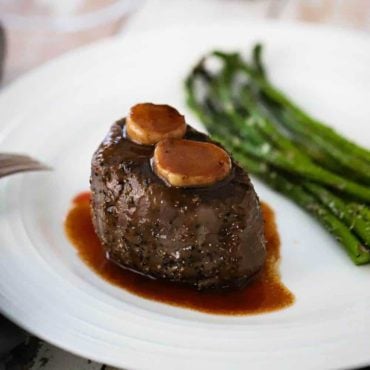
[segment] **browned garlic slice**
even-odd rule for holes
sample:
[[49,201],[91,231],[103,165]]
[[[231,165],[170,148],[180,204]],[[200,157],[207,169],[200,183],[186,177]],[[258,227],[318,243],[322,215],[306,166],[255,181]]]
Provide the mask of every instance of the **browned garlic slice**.
[[168,105],[160,105],[149,103],[143,103],[135,105],[131,109],[129,115],[126,120],[126,132],[130,139],[140,144],[148,145],[152,145],[166,138],[182,138],[186,131],[186,125],[184,117],[174,108]]
[[223,179],[230,173],[232,165],[230,157],[223,149],[216,145],[211,143],[180,139],[165,139],[157,144],[154,152],[153,167],[157,175],[163,179],[170,185],[178,187],[185,187],[206,186],[211,185]]

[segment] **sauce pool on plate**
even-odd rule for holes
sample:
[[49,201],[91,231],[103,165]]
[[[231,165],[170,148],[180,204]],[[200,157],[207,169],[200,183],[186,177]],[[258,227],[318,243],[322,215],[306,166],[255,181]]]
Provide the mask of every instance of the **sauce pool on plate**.
[[155,280],[119,267],[107,259],[105,252],[94,230],[90,212],[90,192],[80,194],[74,198],[73,205],[68,214],[65,223],[66,234],[77,250],[80,257],[90,268],[107,281],[141,297],[164,303],[214,314],[239,315],[256,314],[278,310],[290,306],[294,301],[294,296],[281,281],[278,266],[280,258],[280,240],[276,226],[274,212],[266,203],[262,203],[262,207],[265,224],[265,233],[267,253],[266,261],[262,270],[258,277],[241,290],[225,291],[204,291],[200,292],[188,286],[161,280]]

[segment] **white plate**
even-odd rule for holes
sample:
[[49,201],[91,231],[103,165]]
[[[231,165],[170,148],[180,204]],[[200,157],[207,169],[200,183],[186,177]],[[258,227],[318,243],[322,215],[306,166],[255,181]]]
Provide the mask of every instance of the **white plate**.
[[113,121],[126,114],[129,106],[138,101],[166,102],[186,113],[190,123],[198,126],[184,104],[182,81],[190,68],[203,53],[215,47],[250,50],[253,40],[263,40],[267,48],[267,64],[274,80],[312,113],[330,122],[343,132],[366,146],[370,146],[369,123],[370,50],[368,37],[350,33],[305,27],[264,24],[256,25],[225,23],[213,26],[170,29],[97,44],[69,55],[44,67],[15,83],[0,97],[1,151],[28,152],[55,167],[55,172],[19,175],[0,182],[0,308],[9,317],[38,336],[75,353],[116,366],[140,369],[271,369],[294,369],[343,368],[370,362],[370,266],[355,267],[341,249],[324,230],[296,206],[256,181],[257,193],[275,209],[282,240],[282,279],[296,296],[296,303],[288,309],[263,315],[239,317],[215,316],[161,304],[140,298],[105,282],[83,264],[66,238],[63,229],[63,221],[73,196],[88,187],[90,157]]

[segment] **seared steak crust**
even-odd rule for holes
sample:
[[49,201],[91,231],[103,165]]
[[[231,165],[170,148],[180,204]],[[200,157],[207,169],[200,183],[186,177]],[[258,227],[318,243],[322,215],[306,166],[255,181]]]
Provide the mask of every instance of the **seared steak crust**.
[[[230,176],[221,182],[210,187],[198,188],[177,188],[166,185],[152,170],[151,163],[154,147],[136,144],[125,137],[125,120],[123,119],[112,126],[107,136],[95,153],[92,160],[91,184],[92,196],[92,215],[95,229],[107,253],[108,258],[121,266],[154,278],[161,278],[193,285],[198,289],[213,288],[240,287],[261,269],[265,258],[265,245],[263,233],[263,221],[259,201],[247,173],[234,162]],[[185,138],[191,140],[210,141],[208,137],[188,126]]]

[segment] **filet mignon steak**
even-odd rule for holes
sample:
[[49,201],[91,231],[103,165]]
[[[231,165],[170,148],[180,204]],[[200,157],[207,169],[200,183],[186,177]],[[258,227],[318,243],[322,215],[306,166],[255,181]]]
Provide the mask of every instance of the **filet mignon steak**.
[[[261,269],[265,258],[265,248],[263,220],[258,198],[247,174],[238,164],[233,161],[230,175],[222,181],[208,187],[180,188],[169,186],[152,171],[152,161],[154,146],[140,145],[128,139],[125,132],[125,118],[112,125],[107,136],[93,155],[91,178],[92,201],[91,205],[94,226],[109,259],[123,267],[154,278],[161,278],[192,285],[198,289],[242,287]],[[185,139],[209,142],[210,138],[187,125]]]

